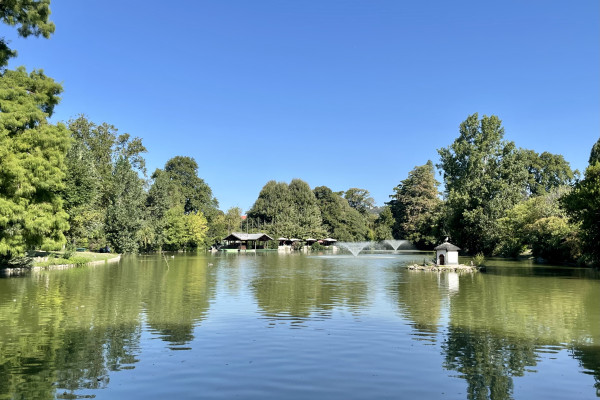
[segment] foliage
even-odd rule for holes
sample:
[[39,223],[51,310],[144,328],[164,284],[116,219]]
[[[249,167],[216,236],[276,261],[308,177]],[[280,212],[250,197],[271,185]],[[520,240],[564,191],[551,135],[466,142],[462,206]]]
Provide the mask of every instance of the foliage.
[[359,241],[368,239],[368,218],[350,206],[348,202],[339,194],[334,192],[329,188],[325,186],[321,186],[313,189],[322,217],[323,223],[323,227],[330,236],[340,241]]
[[322,226],[322,218],[317,199],[307,183],[298,179],[294,179],[288,184],[281,182],[269,181],[262,189],[256,201],[248,212],[248,218],[260,224],[268,224],[268,232],[276,236],[305,238],[311,236],[322,236],[325,232]]
[[395,222],[391,209],[388,205],[382,208],[380,213],[375,221],[374,226],[374,236],[373,240],[377,241],[381,241],[392,238],[392,233]]
[[598,162],[600,162],[600,137],[598,140],[593,146],[590,153],[589,161],[588,161],[590,166],[594,165]]
[[579,182],[574,186],[573,190],[562,198],[561,203],[566,211],[570,219],[581,227],[579,232],[584,259],[596,265],[600,265],[600,161],[596,161],[593,165],[588,166],[585,172],[584,179]]
[[449,147],[438,150],[441,160],[438,166],[443,172],[446,198],[446,232],[464,249],[469,253],[483,252],[490,255],[498,245],[498,221],[507,209],[511,208],[525,198],[525,187],[528,176],[513,142],[502,141],[504,130],[498,117],[494,116],[489,117],[485,116],[480,120],[477,114],[472,114],[460,126],[460,135]]
[[479,252],[481,253],[477,253],[473,258],[473,263],[476,267],[480,267],[484,265],[485,261],[485,257],[483,253]]
[[321,251],[325,249],[325,248],[322,244],[317,241],[318,242],[314,242],[311,246],[311,251]]
[[565,212],[560,208],[559,199],[571,190],[567,187],[557,188],[542,196],[533,197],[524,202],[518,204],[506,212],[505,216],[499,220],[499,225],[500,238],[496,252],[504,256],[515,257],[530,249],[535,257],[540,257],[553,262],[561,262],[573,260],[579,256],[578,251],[579,247],[575,240],[577,227],[568,222]]
[[17,256],[22,256],[26,250],[36,247],[51,249],[61,245],[65,242],[63,232],[68,228],[67,215],[63,210],[63,201],[57,193],[63,187],[64,161],[69,144],[69,140],[66,128],[63,124],[52,125],[47,122],[59,100],[58,96],[62,90],[61,86],[44,75],[42,71],[34,71],[28,74],[23,67],[14,71],[8,70],[0,77],[0,256],[5,260]]
[[[37,37],[42,36],[48,39],[55,29],[55,25],[49,20],[50,12],[49,6],[50,0],[5,0],[0,2],[0,19],[6,24],[13,26],[19,25],[17,31],[20,36],[25,38],[32,35]],[[7,65],[9,59],[17,55],[16,51],[11,49],[4,38],[0,38],[0,68]]]
[[172,183],[174,188],[182,198],[185,213],[196,212],[201,211],[207,218],[215,213],[218,206],[217,200],[213,197],[211,188],[206,183],[203,179],[198,176],[198,165],[193,157],[180,156],[176,156],[167,161],[164,170]]
[[408,175],[407,179],[401,181],[399,185],[394,188],[395,193],[389,197],[393,198],[388,204],[395,221],[392,234],[396,238],[409,240],[420,247],[432,246],[436,243],[439,235],[438,228],[442,202],[439,198],[438,188],[439,184],[436,180],[433,162],[429,161],[424,165],[415,167]]
[[356,188],[350,188],[344,193],[344,197],[348,202],[350,206],[358,211],[362,214],[365,215],[374,208],[374,200],[371,196],[368,190],[364,189]]
[[132,168],[130,162],[124,156],[116,162],[112,178],[112,192],[109,197],[109,206],[106,212],[105,230],[107,238],[117,253],[134,253],[138,251],[138,238],[139,232],[143,225],[143,207],[145,196],[143,189],[143,182]]
[[518,151],[521,161],[525,166],[529,174],[527,182],[527,192],[531,195],[535,196],[549,192],[554,188],[565,186],[572,184],[575,176],[574,172],[571,169],[569,163],[565,161],[562,155],[556,155],[546,152],[539,154],[534,151],[522,149]]
[[167,211],[166,216],[165,243],[168,250],[187,250],[200,247],[205,241],[208,228],[206,219],[201,212],[194,212],[185,214],[183,205],[178,205]]

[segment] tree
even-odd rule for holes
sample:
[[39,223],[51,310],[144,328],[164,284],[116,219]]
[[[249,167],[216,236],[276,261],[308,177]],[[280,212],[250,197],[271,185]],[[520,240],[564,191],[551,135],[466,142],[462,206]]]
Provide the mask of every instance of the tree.
[[367,217],[350,206],[346,199],[344,199],[340,193],[336,193],[326,186],[320,186],[313,190],[322,215],[323,227],[329,235],[340,241],[359,241],[368,239],[369,230]]
[[217,209],[218,205],[217,200],[213,197],[211,188],[207,185],[203,179],[198,176],[198,165],[192,157],[182,156],[176,156],[167,161],[165,165],[165,171],[183,198],[184,204],[184,212],[187,213],[201,211],[208,217],[213,215]]
[[395,221],[390,207],[388,206],[383,207],[383,208],[375,221],[374,234],[374,240],[378,241],[382,241],[393,237],[393,228]]
[[225,223],[227,231],[227,234],[234,232],[239,230],[241,225],[242,219],[242,212],[241,208],[237,207],[230,207],[225,214]]
[[[42,36],[48,39],[55,29],[55,25],[49,20],[50,12],[49,4],[51,0],[5,0],[0,2],[0,17],[3,22],[11,26],[15,26],[19,25],[17,31],[20,36],[25,38],[32,35],[37,37]],[[4,67],[8,64],[8,60],[17,55],[16,51],[11,49],[4,38],[0,38],[0,68]]]
[[513,142],[503,141],[504,129],[499,118],[495,116],[479,118],[477,113],[468,117],[460,126],[460,135],[448,148],[437,149],[442,161],[437,166],[443,171],[446,201],[446,226],[447,232],[460,247],[472,254],[480,252],[491,255],[498,243],[498,221],[506,211],[525,198],[528,174]]
[[589,165],[591,166],[595,164],[600,161],[600,137],[597,142],[593,145],[590,155],[589,160]]
[[314,194],[307,183],[298,179],[294,179],[290,183],[270,181],[263,187],[256,201],[248,213],[248,218],[257,223],[257,225],[261,223],[269,225],[268,232],[279,236],[290,237],[297,237],[320,236],[324,233],[322,226],[321,213]]
[[596,161],[593,165],[588,166],[585,172],[584,179],[576,184],[571,192],[562,198],[561,202],[569,217],[574,223],[579,224],[580,230],[580,237],[584,259],[589,262],[596,265],[600,265],[600,161]]
[[497,252],[504,256],[516,257],[528,249],[532,251],[533,256],[542,258],[552,262],[563,262],[575,260],[579,257],[579,245],[576,237],[577,227],[569,222],[565,213],[560,206],[559,199],[571,190],[568,186],[554,189],[550,192],[540,196],[532,197],[526,201],[520,203],[507,211],[505,216],[499,220],[499,227],[500,237]]
[[105,230],[107,238],[116,252],[121,253],[137,253],[139,244],[138,239],[139,232],[143,225],[143,207],[145,198],[145,194],[143,190],[143,181],[133,169],[127,158],[121,157],[117,162],[113,171],[112,184],[112,192],[109,198],[109,206],[106,212]]
[[557,155],[547,152],[539,154],[532,150],[526,150],[520,149],[518,153],[526,167],[528,171],[529,175],[527,183],[527,192],[533,196],[539,195],[550,192],[554,188],[565,186],[572,184],[575,174],[571,169],[569,163],[565,161],[562,155]]
[[417,166],[409,173],[407,178],[394,188],[395,193],[389,196],[393,199],[388,203],[395,220],[393,234],[395,238],[409,240],[420,247],[429,246],[436,243],[439,235],[437,228],[442,202],[439,198],[438,187],[439,183],[435,178],[435,170],[432,162],[428,161],[425,165]]
[[371,196],[368,190],[364,189],[356,188],[350,188],[344,193],[344,197],[348,202],[350,206],[360,212],[361,214],[366,215],[370,210],[374,208],[374,200]]
[[67,216],[63,209],[63,202],[58,193],[63,187],[65,155],[69,146],[69,139],[66,127],[62,124],[52,125],[47,120],[52,114],[54,107],[59,101],[59,95],[62,90],[61,86],[38,70],[28,74],[23,67],[14,71],[6,70],[0,78],[0,256],[6,259],[23,255],[26,250],[36,247],[50,249],[65,243],[63,232],[68,229]]

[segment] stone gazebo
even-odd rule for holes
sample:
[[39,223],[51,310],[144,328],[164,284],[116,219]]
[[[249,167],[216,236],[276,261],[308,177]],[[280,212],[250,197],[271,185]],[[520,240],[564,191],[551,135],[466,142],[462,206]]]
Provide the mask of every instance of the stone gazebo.
[[448,238],[444,243],[434,248],[436,252],[436,265],[458,265],[458,252],[460,248],[448,242]]

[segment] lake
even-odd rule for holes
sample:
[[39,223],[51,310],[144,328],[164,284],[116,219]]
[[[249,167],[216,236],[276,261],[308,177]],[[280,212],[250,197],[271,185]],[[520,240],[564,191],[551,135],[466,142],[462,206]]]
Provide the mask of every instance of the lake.
[[57,271],[34,272],[27,276],[0,279],[0,399],[233,399],[587,399],[600,398],[600,273],[594,270],[538,265],[525,261],[488,260],[486,273],[442,273],[407,270],[406,264],[432,255],[418,252],[364,254],[354,257],[342,255],[280,255],[273,253],[176,255],[163,256],[125,256],[119,263]]

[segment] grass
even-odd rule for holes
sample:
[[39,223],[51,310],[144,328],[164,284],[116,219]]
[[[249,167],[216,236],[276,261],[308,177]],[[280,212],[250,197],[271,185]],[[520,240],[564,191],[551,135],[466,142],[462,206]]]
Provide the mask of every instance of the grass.
[[39,261],[34,261],[33,267],[47,267],[53,265],[73,264],[80,266],[95,261],[106,260],[115,257],[117,254],[86,252],[49,252],[42,256],[47,259]]

